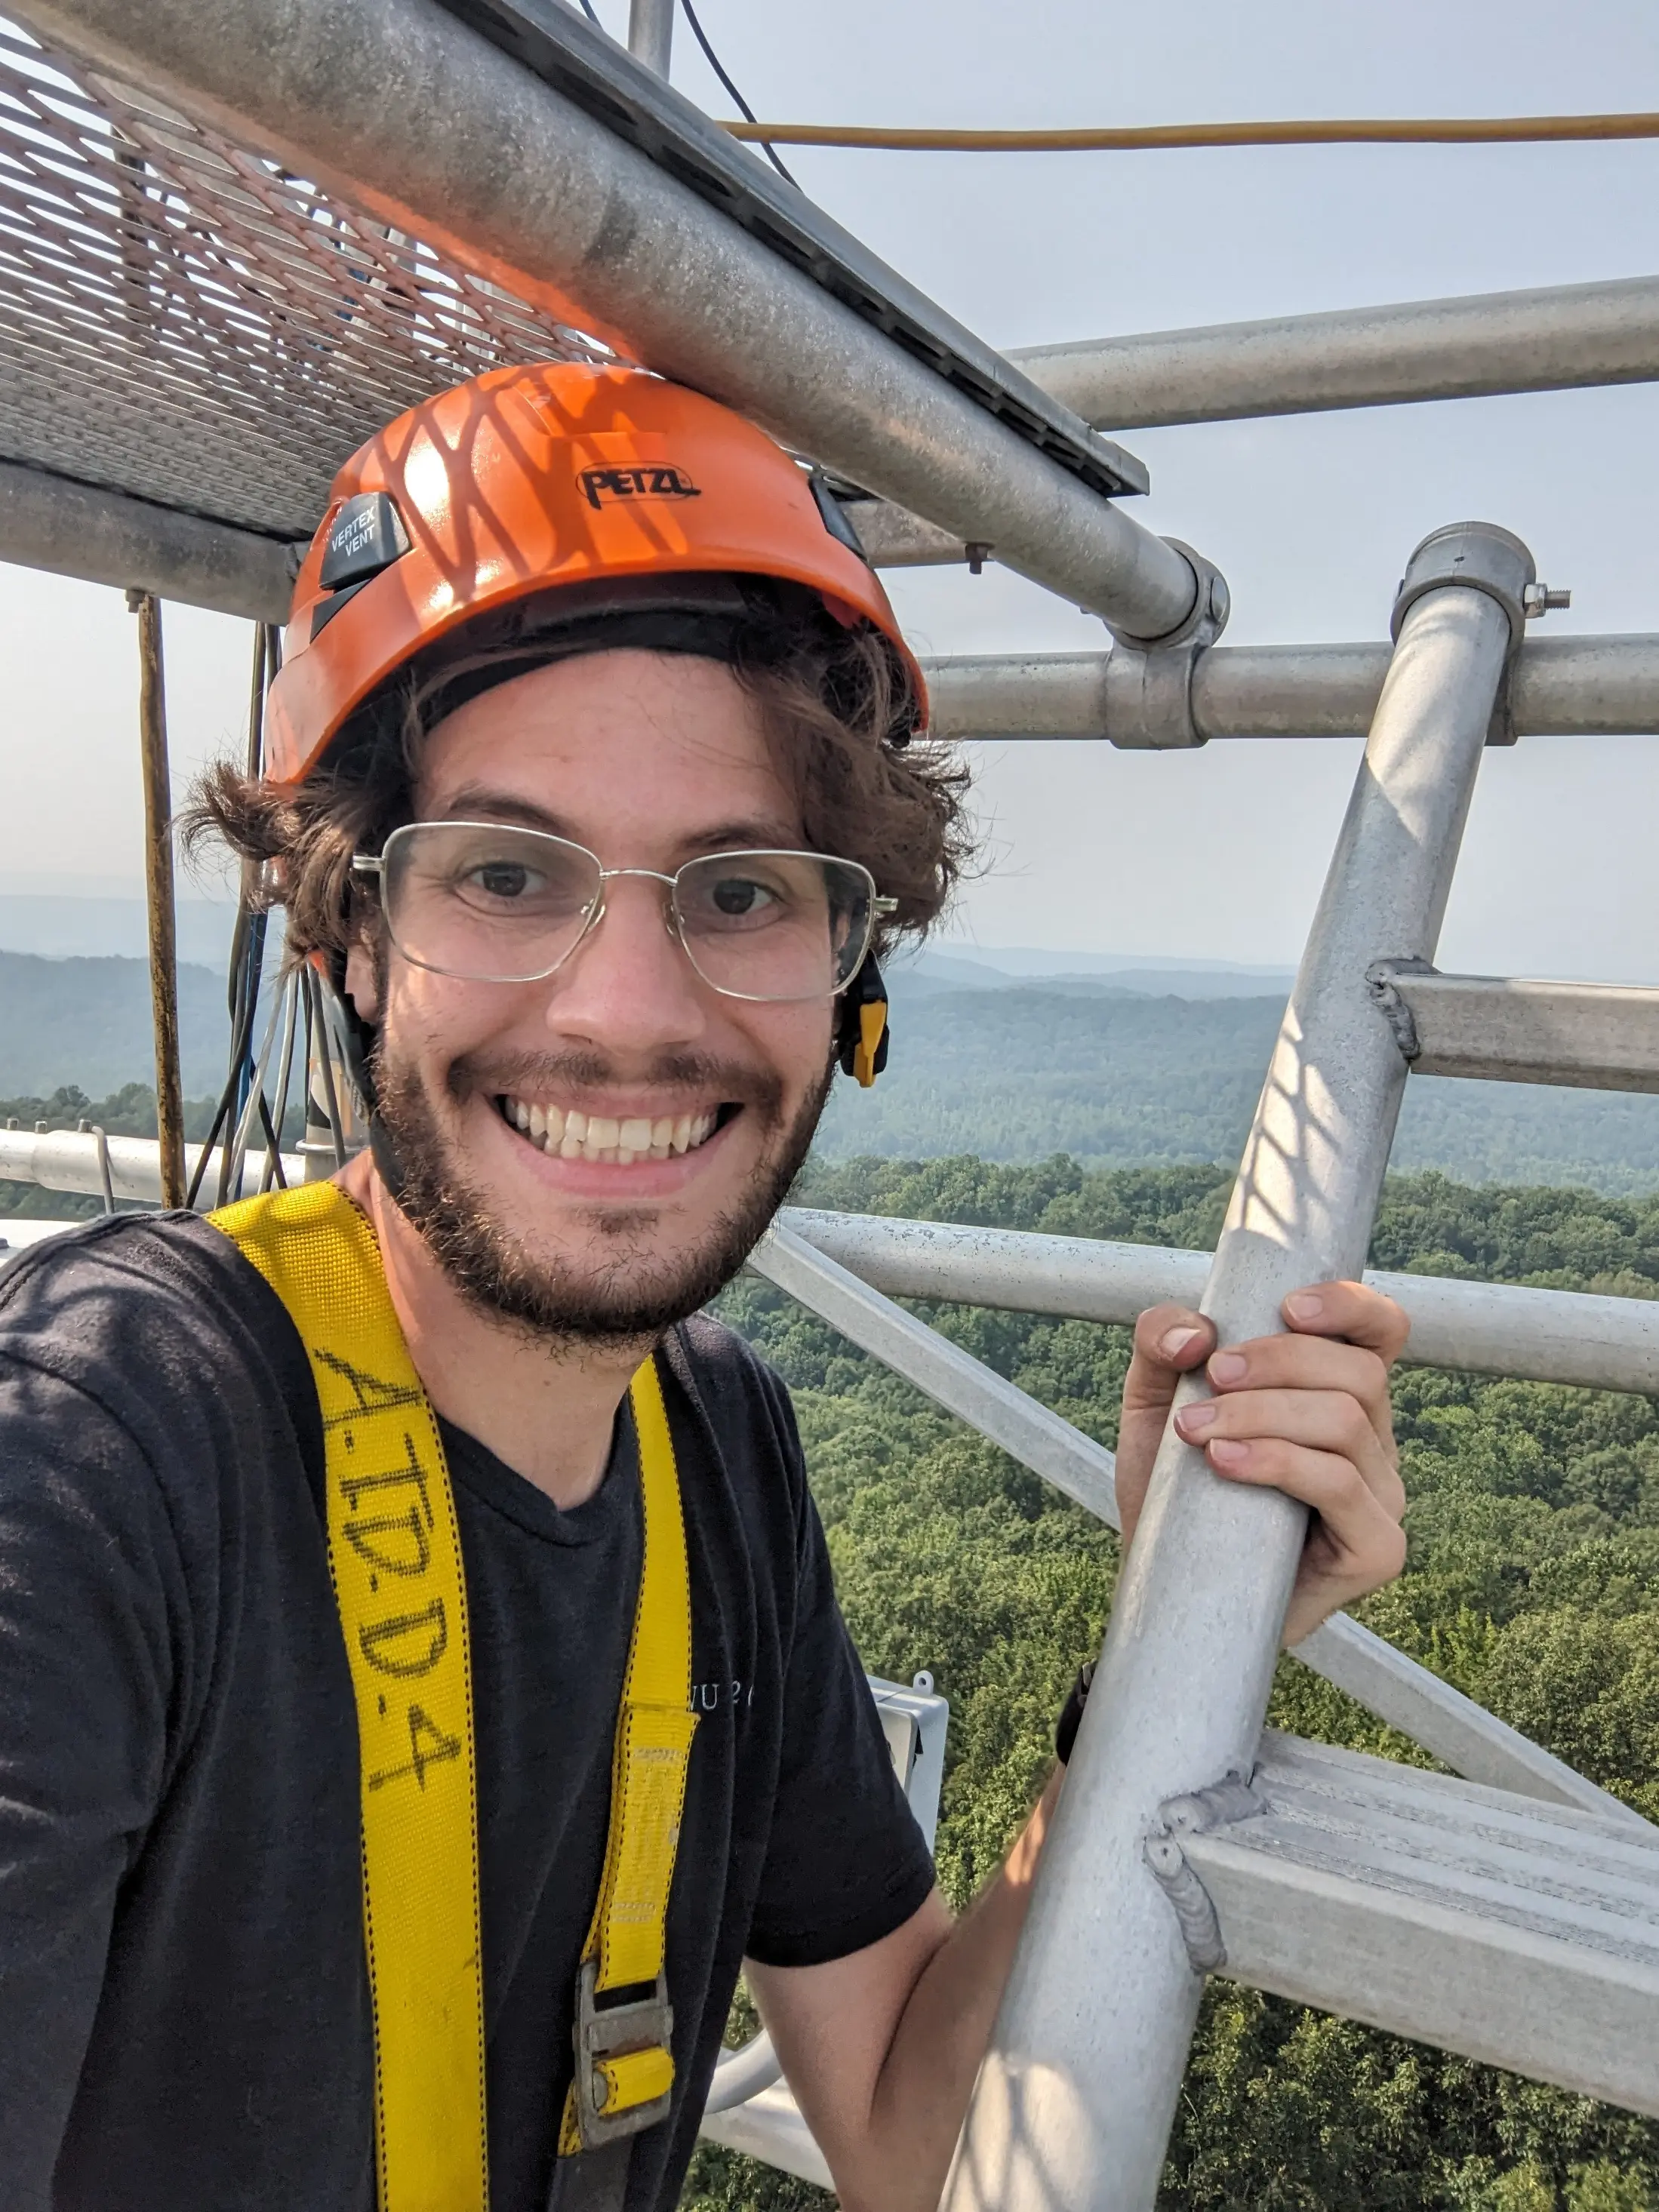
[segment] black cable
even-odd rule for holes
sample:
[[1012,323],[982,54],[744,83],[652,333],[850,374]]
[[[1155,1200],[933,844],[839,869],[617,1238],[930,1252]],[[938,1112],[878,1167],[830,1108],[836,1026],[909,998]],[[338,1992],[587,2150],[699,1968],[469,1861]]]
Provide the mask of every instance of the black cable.
[[210,1132],[201,1149],[187,1193],[186,1206],[194,1208],[213,1149],[226,1116],[232,1108],[236,1078],[233,1073],[222,1093]]
[[579,0],[582,10],[591,22],[602,30],[604,27],[590,0]]
[[314,1001],[314,1048],[324,1089],[325,1108],[337,1169],[343,1169],[347,1161],[343,1120],[335,1082],[323,983],[307,966],[306,973]]
[[[752,124],[759,120],[720,60],[702,27],[690,0],[679,0],[689,25],[706,59],[724,88],[737,106],[744,119]],[[796,182],[771,145],[762,141],[763,151],[774,167],[786,180],[794,185]]]
[[260,1117],[269,1146],[276,1188],[287,1188],[286,1177],[282,1163],[279,1136],[273,1126],[270,1112],[262,1088],[259,1099]]

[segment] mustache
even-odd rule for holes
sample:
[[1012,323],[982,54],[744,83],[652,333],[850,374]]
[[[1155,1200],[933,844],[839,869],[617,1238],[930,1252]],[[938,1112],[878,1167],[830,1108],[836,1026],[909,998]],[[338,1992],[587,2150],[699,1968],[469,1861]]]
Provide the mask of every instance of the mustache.
[[445,1086],[457,1104],[477,1094],[531,1096],[560,1088],[590,1091],[646,1086],[702,1097],[714,1094],[722,1101],[753,1108],[767,1121],[776,1121],[782,1110],[784,1083],[775,1072],[714,1055],[686,1053],[658,1054],[623,1072],[614,1060],[599,1052],[566,1051],[541,1054],[467,1054],[454,1060],[448,1071]]

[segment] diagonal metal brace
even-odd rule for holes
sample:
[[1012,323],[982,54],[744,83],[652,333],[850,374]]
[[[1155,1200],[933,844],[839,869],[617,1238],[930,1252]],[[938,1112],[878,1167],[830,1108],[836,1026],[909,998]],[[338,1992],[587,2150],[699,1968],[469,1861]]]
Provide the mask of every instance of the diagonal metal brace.
[[1182,1850],[1181,1837],[1204,1833],[1263,1814],[1267,1808],[1247,1776],[1234,1771],[1215,1784],[1165,1801],[1159,1809],[1159,1822],[1143,1841],[1143,1857],[1170,1902],[1194,1973],[1206,1976],[1225,1968],[1227,1955],[1218,1916],[1210,1896]]

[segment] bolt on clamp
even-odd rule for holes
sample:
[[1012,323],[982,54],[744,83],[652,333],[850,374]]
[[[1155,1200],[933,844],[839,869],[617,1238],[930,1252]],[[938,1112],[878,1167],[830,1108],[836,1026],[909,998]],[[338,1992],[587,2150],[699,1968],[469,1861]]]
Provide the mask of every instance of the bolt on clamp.
[[1481,592],[1504,607],[1510,633],[1510,652],[1499,683],[1486,742],[1490,745],[1513,745],[1517,739],[1510,705],[1510,679],[1515,655],[1522,641],[1527,618],[1571,597],[1537,585],[1533,555],[1522,539],[1500,526],[1470,520],[1432,531],[1415,549],[1397,592],[1392,615],[1391,635],[1397,641],[1407,613],[1418,599],[1432,592],[1456,586]]

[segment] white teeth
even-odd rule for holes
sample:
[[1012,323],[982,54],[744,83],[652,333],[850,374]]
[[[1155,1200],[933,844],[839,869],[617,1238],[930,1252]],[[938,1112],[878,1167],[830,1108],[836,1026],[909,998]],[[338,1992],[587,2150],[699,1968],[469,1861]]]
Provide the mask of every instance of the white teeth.
[[718,1126],[718,1113],[655,1117],[633,1116],[623,1119],[596,1115],[508,1097],[501,1100],[505,1119],[550,1156],[628,1166],[642,1158],[663,1159],[680,1155],[707,1142]]

